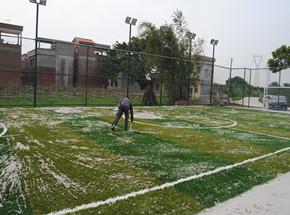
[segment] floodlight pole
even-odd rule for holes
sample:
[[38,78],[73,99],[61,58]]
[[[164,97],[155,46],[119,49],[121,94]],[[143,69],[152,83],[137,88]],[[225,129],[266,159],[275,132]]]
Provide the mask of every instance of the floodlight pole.
[[215,46],[217,45],[218,41],[219,40],[212,39],[211,42],[212,46],[213,44],[213,49],[212,62],[212,66],[211,81],[210,96],[210,105],[212,105],[212,100],[213,88],[213,84],[214,70],[215,54]]
[[127,24],[129,24],[129,35],[128,52],[128,63],[127,80],[127,97],[129,97],[129,90],[130,74],[130,69],[131,53],[131,33],[132,25],[136,25],[137,20],[136,18],[126,17],[125,22]]
[[160,86],[160,106],[162,106],[162,99],[163,83],[163,63],[164,47],[164,32],[166,27],[165,26],[161,26],[160,28],[161,36],[161,56],[160,60],[161,64],[161,75],[160,79],[161,77]]
[[228,104],[230,104],[230,100],[231,88],[231,84],[232,70],[233,58],[231,58],[230,65],[230,72],[229,81],[228,86],[229,84],[228,89]]
[[36,107],[37,105],[37,99],[36,101],[37,93],[37,61],[38,59],[37,54],[38,56],[37,50],[38,52],[37,47],[38,49],[37,45],[38,31],[38,25],[39,9],[39,3],[36,3],[36,24],[35,41],[35,56],[34,73],[34,101],[33,106]]
[[188,32],[188,36],[190,44],[188,45],[190,45],[189,48],[189,60],[190,66],[189,70],[190,68],[188,79],[187,95],[187,105],[189,105],[190,88],[191,83],[190,78],[191,80],[192,66],[192,58],[191,60],[192,54],[192,40],[195,38],[196,34],[194,33]]
[[130,69],[131,53],[131,36],[132,24],[130,21],[129,26],[129,36],[128,51],[128,62],[127,77],[127,99],[129,96],[129,90],[130,74]]
[[44,1],[34,1],[30,0],[31,3],[35,3],[36,5],[36,24],[35,41],[35,53],[34,74],[34,95],[33,106],[36,107],[37,105],[37,99],[36,101],[37,93],[37,69],[38,53],[38,49],[37,45],[38,41],[38,28],[39,10],[39,6],[40,4],[44,6],[46,5],[46,0]]

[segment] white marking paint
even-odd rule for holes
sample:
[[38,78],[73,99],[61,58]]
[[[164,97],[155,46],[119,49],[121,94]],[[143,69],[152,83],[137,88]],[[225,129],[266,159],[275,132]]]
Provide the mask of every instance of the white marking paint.
[[164,118],[160,115],[155,113],[149,112],[138,112],[134,114],[135,119],[136,118],[143,119],[160,119]]
[[30,149],[29,145],[25,145],[19,142],[16,142],[16,144],[15,149],[18,150],[24,150],[28,151]]
[[69,208],[54,212],[49,213],[48,215],[61,215],[70,213],[74,213],[82,210],[96,208],[103,205],[112,204],[122,200],[126,200],[132,197],[143,195],[147,193],[165,189],[178,185],[178,184],[190,181],[207,176],[221,172],[225,170],[233,169],[233,168],[241,166],[245,164],[250,163],[284,152],[290,150],[290,147],[288,147],[283,149],[257,157],[248,159],[238,163],[217,168],[213,170],[203,173],[196,175],[191,176],[184,178],[182,178],[176,181],[172,182],[168,182],[161,185],[150,188],[137,191],[126,194],[125,195],[108,198],[108,199],[81,205],[74,208]]
[[80,108],[70,107],[61,107],[53,110],[57,113],[71,114],[76,113],[81,113],[84,111]]
[[268,134],[257,132],[249,131],[241,129],[235,128],[231,129],[234,130],[238,130],[236,131],[246,132],[252,134],[266,136],[274,138],[282,139],[286,140],[290,140],[290,138],[278,136],[276,135]]
[[199,126],[195,127],[186,127],[170,125],[164,125],[164,124],[162,125],[150,123],[141,122],[137,121],[134,121],[135,123],[140,124],[153,126],[158,127],[178,128],[182,128],[199,129],[212,129],[227,128],[231,128],[236,126],[237,124],[237,122],[233,120],[227,119],[225,120],[227,120],[231,122],[232,122],[232,124],[226,125],[217,126],[213,126],[197,127]]
[[8,129],[7,128],[5,125],[6,124],[0,123],[0,127],[4,128],[2,129],[4,130],[0,133],[0,137],[4,136],[6,133]]

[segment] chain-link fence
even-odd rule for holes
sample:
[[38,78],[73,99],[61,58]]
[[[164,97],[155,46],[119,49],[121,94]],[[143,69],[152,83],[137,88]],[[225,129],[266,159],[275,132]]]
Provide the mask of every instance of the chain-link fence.
[[[96,44],[91,41],[76,39],[72,42],[67,42],[43,38],[38,38],[37,48],[35,51],[35,40],[28,38],[18,38],[16,42],[14,37],[1,35],[0,50],[0,106],[69,106],[116,105],[122,96],[129,96],[135,105],[191,105],[195,104],[210,105],[222,105],[263,106],[263,97],[267,87],[277,84],[281,86],[290,82],[285,71],[278,74],[271,74],[268,69],[232,68],[215,65],[213,66],[212,58],[203,56],[194,57],[194,60],[188,57],[182,59],[170,56],[155,55],[125,50],[111,49],[108,45]],[[265,81],[261,85],[254,78],[254,72],[260,72]]]

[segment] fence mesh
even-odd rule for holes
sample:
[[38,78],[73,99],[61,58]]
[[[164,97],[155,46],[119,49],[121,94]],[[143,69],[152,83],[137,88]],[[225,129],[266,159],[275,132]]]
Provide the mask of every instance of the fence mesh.
[[[201,56],[193,60],[189,58],[180,59],[174,57],[149,54],[124,50],[111,49],[107,46],[98,44],[92,45],[61,41],[42,38],[38,38],[37,55],[35,51],[35,40],[28,38],[17,38],[9,36],[1,35],[0,50],[0,106],[55,106],[72,105],[76,106],[99,105],[116,105],[121,97],[129,95],[135,105],[191,105],[195,104],[210,105],[225,105],[229,104],[236,105],[262,107],[265,89],[270,86],[288,86],[289,80],[289,71],[285,70],[274,74],[267,69],[230,68],[212,64],[212,58]],[[37,66],[35,71],[35,56],[37,57]]]

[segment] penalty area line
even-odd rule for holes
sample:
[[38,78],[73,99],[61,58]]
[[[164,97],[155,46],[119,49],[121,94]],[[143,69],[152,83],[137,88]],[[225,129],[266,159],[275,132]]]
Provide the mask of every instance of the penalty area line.
[[96,208],[100,206],[113,204],[119,201],[126,200],[132,197],[140,196],[145,194],[148,193],[168,188],[173,187],[179,184],[190,181],[207,176],[214,174],[237,167],[241,166],[245,164],[254,162],[283,152],[290,150],[290,147],[286,147],[288,148],[281,149],[274,152],[263,155],[258,157],[252,158],[230,165],[219,167],[213,170],[203,173],[196,175],[191,176],[177,180],[178,181],[169,182],[150,188],[145,189],[129,193],[124,195],[112,197],[107,199],[77,206],[73,208],[68,208],[58,211],[49,213],[48,215],[62,215],[70,213],[74,213],[83,210]]

